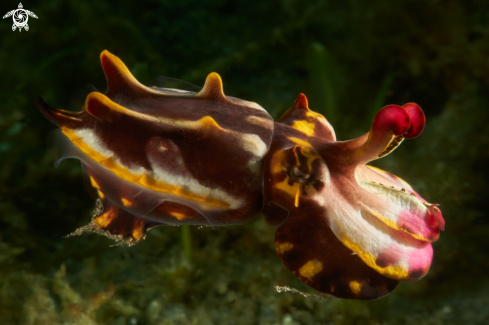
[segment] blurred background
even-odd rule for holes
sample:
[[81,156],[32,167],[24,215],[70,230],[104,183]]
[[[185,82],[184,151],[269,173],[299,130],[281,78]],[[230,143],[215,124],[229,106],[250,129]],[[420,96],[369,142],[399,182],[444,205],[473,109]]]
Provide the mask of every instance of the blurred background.
[[[12,17],[0,21],[0,324],[417,324],[489,324],[489,2],[482,0],[431,0],[257,1],[191,0],[87,1],[44,0],[23,2],[24,7],[40,18],[29,18],[30,31],[12,32]],[[49,132],[55,127],[34,108],[33,99],[39,95],[54,107],[79,110],[89,83],[104,93],[107,86],[98,57],[105,48],[120,57],[141,82],[150,86],[155,76],[175,77],[201,87],[207,74],[213,71],[220,73],[226,94],[259,103],[276,119],[292,105],[300,91],[308,96],[311,108],[329,118],[340,140],[352,139],[368,131],[375,112],[386,104],[419,103],[428,119],[424,133],[418,138],[404,142],[395,152],[373,164],[405,179],[430,202],[440,203],[447,225],[438,242],[434,243],[434,260],[429,274],[419,282],[401,283],[391,295],[373,302],[306,298],[294,293],[276,293],[274,285],[287,285],[305,292],[315,293],[293,277],[276,256],[273,244],[275,228],[267,227],[261,217],[244,226],[216,228],[160,227],[149,232],[146,240],[133,247],[112,247],[112,240],[92,234],[67,238],[62,237],[89,222],[95,203],[84,188],[79,161],[65,159],[57,169],[53,168],[54,154],[45,143]],[[0,2],[0,15],[17,8],[18,2],[7,0]]]

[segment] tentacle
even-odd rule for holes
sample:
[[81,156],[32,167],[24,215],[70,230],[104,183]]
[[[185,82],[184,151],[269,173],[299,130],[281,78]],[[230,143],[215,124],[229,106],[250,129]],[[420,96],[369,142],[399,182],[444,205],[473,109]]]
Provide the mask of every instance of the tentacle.
[[347,166],[364,164],[387,155],[400,145],[404,138],[413,138],[418,136],[423,130],[425,122],[425,118],[423,112],[419,106],[413,103],[409,103],[401,107],[397,105],[388,105],[381,109],[376,115],[373,120],[370,132],[354,140],[334,143],[335,150],[340,158],[343,165]]
[[401,107],[396,105],[389,105],[379,111],[374,118],[367,141],[352,154],[357,158],[356,164],[366,163],[370,161],[386,155],[399,145],[403,138],[403,135],[408,131],[410,124],[409,114]]
[[410,116],[411,125],[410,127],[404,136],[406,138],[414,138],[420,135],[424,129],[425,121],[425,116],[420,106],[414,103],[408,103],[402,106]]

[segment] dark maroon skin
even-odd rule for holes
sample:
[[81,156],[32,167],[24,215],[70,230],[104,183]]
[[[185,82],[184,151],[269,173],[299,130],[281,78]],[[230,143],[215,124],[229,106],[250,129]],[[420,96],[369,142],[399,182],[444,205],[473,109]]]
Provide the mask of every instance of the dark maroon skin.
[[[101,55],[102,66],[107,78],[108,90],[105,94],[90,93],[81,112],[75,113],[53,108],[37,97],[36,104],[45,117],[60,127],[59,140],[64,151],[62,156],[81,159],[88,183],[99,198],[99,208],[91,223],[75,232],[89,231],[103,234],[131,245],[143,239],[147,230],[158,225],[201,225],[220,226],[246,223],[262,213],[269,225],[278,227],[275,238],[277,252],[284,265],[299,279],[316,290],[341,298],[371,300],[387,295],[395,288],[400,280],[387,277],[368,265],[338,238],[331,223],[332,218],[317,196],[324,195],[326,187],[332,184],[350,199],[377,202],[378,198],[358,185],[355,176],[359,167],[370,177],[388,177],[368,170],[364,163],[387,155],[405,138],[414,138],[423,131],[425,120],[422,110],[414,103],[386,106],[376,114],[369,133],[351,141],[336,141],[334,130],[323,116],[309,110],[306,97],[301,93],[293,107],[275,122],[267,112],[257,104],[224,95],[221,79],[215,72],[209,75],[201,92],[195,93],[162,88],[149,88],[139,84],[120,60],[105,50]],[[434,227],[442,226],[441,212],[434,204],[430,208]],[[376,262],[381,268],[394,264],[389,255],[379,255]],[[410,236],[397,230],[390,230],[394,236]],[[391,184],[406,186],[392,175]],[[407,192],[423,199],[408,186]],[[424,276],[426,268],[412,279]],[[136,177],[142,169],[144,177]]]

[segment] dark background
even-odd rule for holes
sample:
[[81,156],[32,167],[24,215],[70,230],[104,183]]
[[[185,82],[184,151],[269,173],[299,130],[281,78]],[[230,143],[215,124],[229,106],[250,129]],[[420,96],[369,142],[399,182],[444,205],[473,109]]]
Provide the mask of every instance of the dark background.
[[[68,1],[46,0],[23,2],[24,8],[34,12],[39,18],[29,18],[30,31],[11,32],[12,18],[0,20],[0,324],[485,324],[489,324],[489,3],[481,0],[315,1],[148,1]],[[52,165],[56,155],[46,145],[47,134],[55,127],[36,110],[32,100],[39,95],[54,107],[78,110],[88,82],[104,93],[107,85],[98,59],[104,48],[119,56],[140,81],[150,86],[152,77],[169,76],[202,86],[205,76],[214,70],[222,76],[226,94],[261,103],[275,118],[291,106],[300,91],[308,96],[311,108],[325,115],[332,122],[341,141],[366,133],[376,111],[386,104],[419,103],[428,117],[425,131],[419,138],[405,142],[392,154],[374,164],[405,179],[430,202],[440,203],[447,225],[438,242],[434,243],[434,260],[429,275],[416,283],[402,283],[390,296],[371,302],[350,301],[331,298],[319,301],[291,293],[276,293],[274,285],[286,285],[308,292],[314,292],[294,278],[280,263],[273,247],[274,229],[266,226],[261,216],[246,226],[211,229],[168,227],[152,230],[145,241],[133,247],[111,247],[111,240],[95,235],[61,238],[90,221],[94,203],[84,188],[78,161],[66,160],[56,170]],[[19,2],[7,0],[0,2],[0,15],[17,8]]]

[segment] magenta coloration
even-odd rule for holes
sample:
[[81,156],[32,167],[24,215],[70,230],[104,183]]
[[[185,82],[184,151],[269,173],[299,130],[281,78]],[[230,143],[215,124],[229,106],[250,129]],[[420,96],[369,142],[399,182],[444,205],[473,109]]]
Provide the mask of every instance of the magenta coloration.
[[140,84],[118,58],[105,51],[101,55],[102,66],[107,77],[108,91],[104,94],[94,92],[88,95],[83,111],[76,113],[52,108],[39,98],[35,102],[42,113],[60,128],[57,136],[63,153],[61,158],[76,158],[80,160],[89,182],[99,196],[101,207],[91,223],[77,232],[92,231],[122,240],[131,245],[143,239],[148,229],[161,225],[201,225],[220,226],[245,223],[262,213],[269,225],[278,227],[275,239],[276,250],[284,265],[300,280],[319,291],[343,298],[358,299],[375,299],[390,293],[400,281],[418,280],[429,271],[433,254],[431,243],[437,239],[445,224],[437,204],[429,204],[403,180],[389,173],[365,164],[390,153],[406,138],[414,138],[423,132],[425,118],[422,109],[414,103],[384,106],[374,117],[370,131],[361,137],[348,141],[336,141],[335,131],[325,117],[310,110],[305,96],[300,94],[294,106],[275,122],[263,108],[255,103],[224,95],[221,79],[215,72],[209,75],[202,90],[198,93],[168,88],[146,87]]

